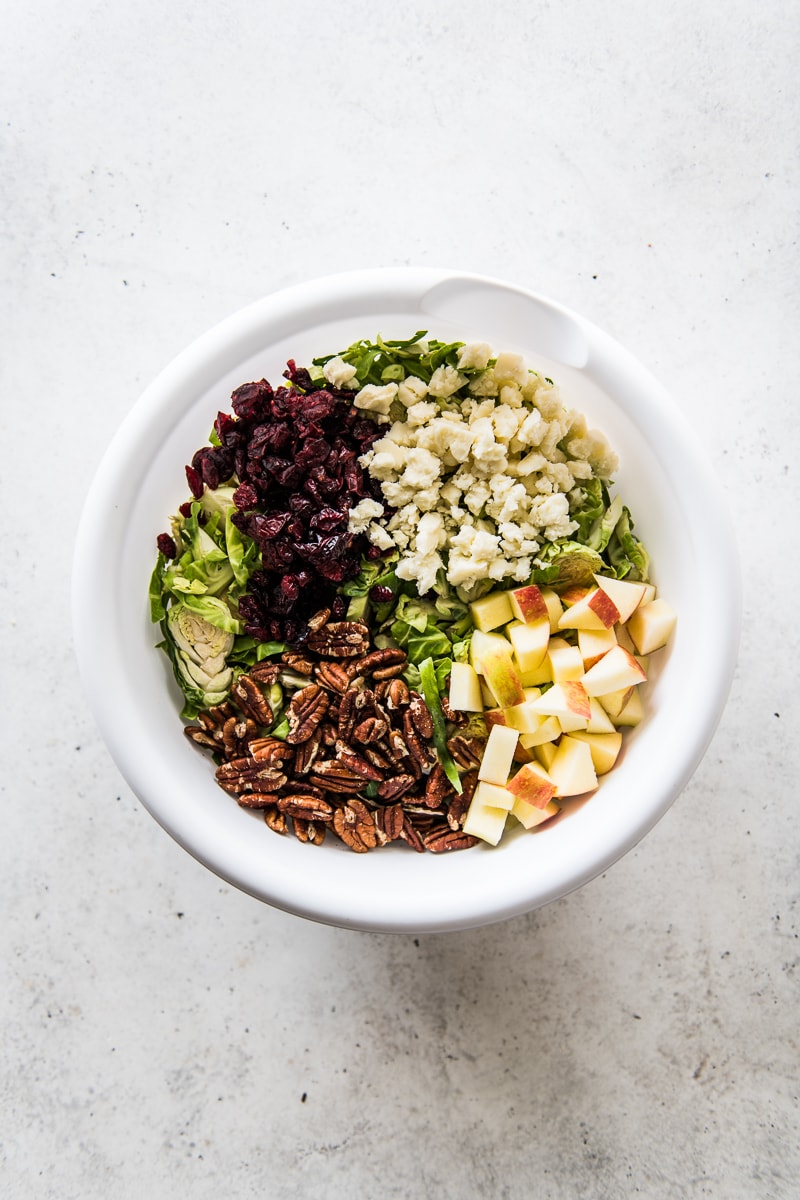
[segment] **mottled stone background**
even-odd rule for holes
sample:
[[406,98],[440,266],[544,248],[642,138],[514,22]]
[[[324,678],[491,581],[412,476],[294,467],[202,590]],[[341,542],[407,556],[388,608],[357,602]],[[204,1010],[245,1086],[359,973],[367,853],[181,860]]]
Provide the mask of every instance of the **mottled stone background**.
[[[800,1193],[798,1134],[798,553],[798,139],[796,67],[800,9],[780,0],[746,0],[409,2],[117,3],[36,0],[6,7],[0,51],[0,287],[3,699],[0,1194],[12,1198],[448,1198],[796,1198]],[[141,389],[186,344],[228,313],[271,290],[341,268],[405,263],[462,267],[530,286],[580,311],[620,339],[670,387],[729,494],[745,564],[745,630],[732,698],[705,761],[671,812],[635,852],[580,892],[535,914],[486,930],[416,938],[339,932],[272,911],[223,885],[170,842],[126,788],[100,740],[75,675],[68,597],[73,535],[92,470]]]

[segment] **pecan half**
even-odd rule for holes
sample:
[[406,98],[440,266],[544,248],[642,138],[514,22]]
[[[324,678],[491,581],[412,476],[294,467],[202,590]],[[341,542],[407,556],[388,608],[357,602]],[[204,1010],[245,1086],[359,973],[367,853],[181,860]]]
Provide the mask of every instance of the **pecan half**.
[[328,802],[309,791],[281,797],[278,801],[278,808],[285,815],[307,821],[319,821],[328,824],[333,818],[333,808]]
[[294,771],[296,775],[303,776],[307,775],[319,755],[322,742],[321,731],[318,727],[307,740],[297,746],[294,759]]
[[205,728],[199,725],[193,725],[184,727],[184,733],[189,740],[200,747],[214,751],[218,750],[220,747],[219,741]]
[[339,837],[355,852],[362,853],[375,847],[378,839],[375,825],[370,811],[363,802],[357,799],[351,799],[348,803],[334,811],[333,826]]
[[278,809],[276,805],[264,809],[265,824],[274,832],[282,835],[286,833],[287,829],[286,818]]
[[364,745],[381,741],[388,732],[388,723],[380,717],[374,716],[365,719],[355,726],[352,735],[354,741]]
[[235,759],[220,765],[216,771],[217,782],[226,791],[237,796],[244,792],[275,792],[286,783],[287,777],[284,772],[268,763],[260,763],[249,757]]
[[299,744],[309,739],[324,717],[329,705],[329,696],[318,684],[312,683],[296,692],[286,709],[286,714],[289,725],[289,732],[286,737],[286,741],[291,744]]
[[238,802],[241,807],[256,809],[266,809],[273,808],[278,805],[279,799],[275,793],[253,792],[245,792],[237,797]]
[[403,814],[403,824],[400,836],[412,849],[419,853],[423,853],[425,848],[422,838],[417,830],[412,823],[407,813]]
[[457,733],[447,741],[447,747],[456,763],[463,768],[470,769],[479,767],[485,747],[485,739],[479,738],[469,738]]
[[326,624],[330,617],[332,611],[328,608],[323,608],[310,617],[307,623],[307,627],[310,632],[314,632]]
[[273,712],[267,700],[258,684],[246,674],[241,674],[232,686],[231,693],[245,717],[249,717],[256,725],[264,726],[271,725],[273,718]]
[[351,771],[357,774],[367,781],[380,782],[383,778],[383,773],[341,740],[337,740],[335,747],[337,760],[343,764]]
[[440,808],[444,800],[454,789],[441,764],[437,761],[434,765],[427,779],[425,789],[425,803],[430,809]]
[[370,636],[368,627],[361,622],[339,621],[325,624],[310,632],[307,641],[308,648],[321,655],[334,658],[356,658],[364,654],[369,645]]
[[365,781],[363,777],[340,762],[327,760],[314,763],[310,773],[315,783],[326,791],[344,794],[353,794],[361,791],[365,785]]
[[411,692],[408,710],[409,716],[415,730],[421,738],[431,739],[433,735],[433,721],[427,705],[423,697],[418,692]]
[[436,760],[432,750],[428,744],[422,741],[416,730],[409,707],[403,714],[403,734],[410,756],[422,772],[429,770]]
[[414,786],[416,779],[413,774],[404,773],[383,781],[378,788],[378,796],[385,801],[393,801],[408,792],[410,788]]
[[269,686],[277,682],[280,671],[279,664],[265,660],[249,668],[247,673],[251,679],[261,684]]
[[292,759],[294,752],[293,748],[280,739],[269,736],[252,739],[248,745],[248,751],[252,758],[259,762],[268,762],[276,766]]
[[399,839],[402,835],[404,816],[402,804],[392,804],[375,810],[374,815],[374,820],[377,828],[387,841],[393,841]]
[[340,694],[344,694],[350,685],[351,676],[346,667],[339,663],[324,661],[315,665],[314,670],[314,676],[321,685]]
[[436,825],[423,836],[423,844],[425,849],[434,853],[439,853],[467,849],[477,844],[479,839],[475,836],[466,834],[461,830],[454,830],[446,826]]
[[[407,655],[405,651],[397,646],[372,651],[364,656],[357,659],[353,664],[357,669],[357,674],[370,674],[384,668],[399,666],[404,667],[407,660]],[[376,673],[376,678],[380,678]]]
[[447,812],[447,821],[451,828],[457,830],[462,827],[478,781],[478,771],[473,769],[461,776],[462,793],[452,795]]
[[281,653],[281,661],[293,670],[299,674],[310,678],[314,670],[314,663],[299,652],[288,650]]
[[396,710],[408,704],[410,697],[410,691],[405,681],[399,678],[394,678],[389,681],[386,690],[386,705],[389,710]]
[[294,832],[298,840],[304,843],[319,845],[324,841],[326,830],[326,824],[320,821],[312,820],[306,820],[295,816],[292,823]]

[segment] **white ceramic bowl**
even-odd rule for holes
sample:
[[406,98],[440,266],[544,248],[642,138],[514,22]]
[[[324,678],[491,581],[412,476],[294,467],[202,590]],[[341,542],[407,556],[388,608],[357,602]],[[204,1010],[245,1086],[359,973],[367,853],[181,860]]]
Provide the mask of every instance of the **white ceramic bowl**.
[[[322,922],[360,929],[418,931],[455,929],[492,922],[538,907],[586,883],[634,846],[669,808],[700,762],[725,704],[735,662],[740,620],[740,581],[735,545],[724,501],[690,430],[665,392],[623,348],[583,318],[539,296],[497,281],[454,271],[386,268],[324,278],[268,296],[223,322],[186,350],[149,387],[128,415],[101,464],[86,501],[75,552],[73,593],[76,648],[85,687],[102,733],[122,774],[151,814],[189,852],[228,882],[274,906]],[[165,656],[154,648],[159,632],[148,620],[147,586],[155,555],[155,538],[187,494],[183,466],[206,440],[214,417],[239,383],[263,377],[279,382],[288,357],[302,364],[366,336],[405,337],[422,328],[437,338],[490,341],[495,350],[516,350],[559,383],[564,400],[606,433],[621,458],[616,484],[651,555],[654,581],[679,614],[677,631],[646,689],[646,721],[627,735],[624,755],[588,803],[536,834],[514,833],[495,848],[482,847],[448,855],[416,854],[402,844],[357,856],[330,837],[318,848],[272,834],[257,815],[241,809],[214,781],[213,764],[181,734],[180,700]]]

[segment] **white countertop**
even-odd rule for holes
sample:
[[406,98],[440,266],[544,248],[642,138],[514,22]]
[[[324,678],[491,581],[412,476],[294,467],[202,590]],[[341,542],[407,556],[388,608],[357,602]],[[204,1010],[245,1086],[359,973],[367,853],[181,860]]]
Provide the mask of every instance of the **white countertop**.
[[[7,547],[2,559],[3,760],[0,1194],[15,1198],[165,1197],[388,1198],[790,1198],[800,1194],[797,1029],[798,996],[797,637],[798,353],[796,86],[797,13],[783,3],[499,3],[274,3],[93,5],[36,0],[8,17],[0,56],[2,475]],[[269,909],[224,885],[179,849],[137,803],[102,744],[78,682],[71,641],[69,583],[73,536],[88,483],[107,443],[144,386],[187,343],[234,309],[285,285],[350,267],[409,263],[464,268],[527,286],[576,309],[617,337],[665,383],[690,419],[729,496],[746,566],[745,627],[732,697],[706,758],[672,811],[635,851],[581,891],[539,912],[484,930],[420,938],[335,931]]]

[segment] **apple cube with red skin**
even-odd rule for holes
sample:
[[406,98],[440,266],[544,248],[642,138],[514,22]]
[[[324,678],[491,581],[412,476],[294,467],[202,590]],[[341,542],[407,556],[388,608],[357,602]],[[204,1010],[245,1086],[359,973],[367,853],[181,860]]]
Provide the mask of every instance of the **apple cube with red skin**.
[[563,731],[578,728],[586,728],[591,715],[591,709],[588,696],[582,682],[576,681],[566,681],[555,684],[538,699],[531,702],[535,711],[547,716],[556,716]]
[[618,621],[623,624],[628,621],[631,615],[644,600],[648,586],[643,583],[613,578],[595,574],[594,578],[598,586],[609,598],[619,612]]
[[584,671],[588,669],[619,642],[614,627],[597,630],[578,629],[578,647],[581,657]]
[[521,798],[539,808],[543,808],[553,799],[556,789],[556,785],[545,770],[538,764],[534,762],[522,766],[508,782],[506,788],[514,797]]
[[585,673],[581,680],[588,696],[599,696],[641,683],[646,680],[646,674],[633,656],[621,646],[617,645],[606,654]]
[[643,718],[644,714],[644,707],[640,688],[633,688],[631,697],[615,720],[616,727],[633,727],[639,724]]
[[518,731],[507,726],[495,724],[490,728],[488,737],[481,761],[478,774],[479,780],[502,786],[506,785],[510,772],[514,753],[519,737]]
[[514,589],[508,593],[511,609],[515,618],[521,622],[528,624],[534,624],[543,619],[549,620],[549,613],[547,603],[543,594],[539,587],[534,584]]
[[525,698],[518,669],[514,661],[512,647],[509,641],[502,635],[494,633],[486,633],[476,629],[472,635],[470,650],[471,664],[477,673],[482,674],[498,707],[504,708],[523,702]]
[[558,623],[559,629],[597,629],[610,628],[619,621],[619,610],[607,594],[599,588],[589,589],[585,595],[564,611]]

